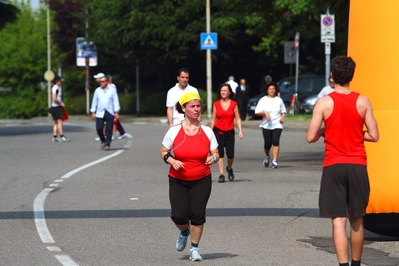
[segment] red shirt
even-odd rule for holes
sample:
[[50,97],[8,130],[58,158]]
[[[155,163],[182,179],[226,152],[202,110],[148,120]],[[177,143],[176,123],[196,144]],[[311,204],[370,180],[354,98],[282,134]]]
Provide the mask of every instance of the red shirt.
[[180,170],[176,170],[170,165],[169,176],[182,180],[189,181],[198,180],[210,174],[211,170],[209,166],[205,164],[209,153],[211,140],[210,140],[205,133],[201,126],[198,133],[192,136],[185,134],[184,130],[181,126],[181,128],[177,134],[173,142],[172,148],[176,159],[182,161],[184,164],[184,168]]
[[367,158],[364,145],[364,138],[363,134],[364,118],[359,113],[356,106],[356,103],[359,96],[359,93],[352,92],[348,94],[341,94],[333,92],[327,96],[331,97],[334,103],[334,107],[330,116],[324,121],[325,127],[325,135],[324,139],[325,147],[325,153],[323,167],[330,166],[336,164],[354,164],[367,165]]
[[230,100],[230,104],[227,110],[224,110],[221,105],[221,100],[217,100],[216,102],[215,100],[216,116],[215,127],[219,129],[224,131],[228,131],[234,129],[234,121],[235,115],[234,110],[237,106],[237,102],[233,100]]

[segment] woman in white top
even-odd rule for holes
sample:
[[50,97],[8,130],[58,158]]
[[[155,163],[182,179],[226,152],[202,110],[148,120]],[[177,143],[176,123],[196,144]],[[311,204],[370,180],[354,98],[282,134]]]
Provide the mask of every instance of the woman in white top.
[[272,168],[278,168],[278,161],[280,138],[283,128],[283,123],[285,119],[286,111],[285,105],[282,99],[277,96],[278,88],[276,82],[269,82],[266,87],[266,96],[262,97],[259,101],[255,109],[255,115],[263,116],[261,126],[264,140],[264,146],[265,158],[262,164],[266,167],[268,167],[270,162],[270,150],[273,145],[272,153],[273,157]]

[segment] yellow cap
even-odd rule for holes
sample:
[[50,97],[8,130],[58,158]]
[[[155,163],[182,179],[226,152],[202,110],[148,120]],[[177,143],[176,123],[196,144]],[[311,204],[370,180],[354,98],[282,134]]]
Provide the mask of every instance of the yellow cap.
[[200,97],[197,92],[188,92],[184,94],[180,97],[179,102],[181,106],[182,106],[188,102],[192,100],[200,100]]

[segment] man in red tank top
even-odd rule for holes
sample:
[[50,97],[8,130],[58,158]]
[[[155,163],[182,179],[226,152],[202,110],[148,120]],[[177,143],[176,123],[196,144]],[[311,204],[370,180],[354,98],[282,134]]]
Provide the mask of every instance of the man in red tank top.
[[[350,90],[349,86],[354,74],[356,64],[349,56],[336,56],[331,63],[331,71],[330,75],[335,84],[334,92],[317,100],[306,137],[308,143],[316,142],[320,137],[324,137],[325,152],[319,198],[320,217],[328,217],[332,219],[333,239],[339,265],[349,266],[348,245],[348,237],[346,231],[347,217],[351,226],[350,235],[352,257],[351,266],[360,266],[364,239],[363,217],[368,203],[370,189],[368,180],[366,156],[364,141],[377,142],[379,138],[378,126],[374,116],[371,104],[368,98]],[[324,128],[320,126],[324,123]]]

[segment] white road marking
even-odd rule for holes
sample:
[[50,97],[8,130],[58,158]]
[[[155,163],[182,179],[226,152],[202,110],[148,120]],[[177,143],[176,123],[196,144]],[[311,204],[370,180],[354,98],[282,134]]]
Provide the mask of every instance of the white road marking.
[[[44,206],[45,201],[47,197],[55,188],[45,188],[42,192],[37,195],[34,201],[33,205],[34,221],[39,235],[43,243],[48,244],[54,244],[55,242],[47,226],[45,217]],[[112,158],[121,154],[125,150],[118,150],[112,154],[90,163],[73,170],[61,177],[61,181],[59,178],[54,182],[63,182],[63,179],[67,179],[80,171],[102,162]],[[67,255],[55,255],[56,259],[64,266],[76,266],[80,265],[74,261]],[[59,247],[52,246],[48,246],[47,249],[51,251],[62,251]],[[54,187],[60,184],[50,184],[49,187]],[[129,141],[128,143],[130,144],[133,142]]]
[[67,255],[55,255],[56,259],[63,265],[66,266],[77,266],[80,264],[78,264],[74,261]]
[[46,248],[50,251],[58,252],[62,251],[61,248],[53,246],[49,246]]

